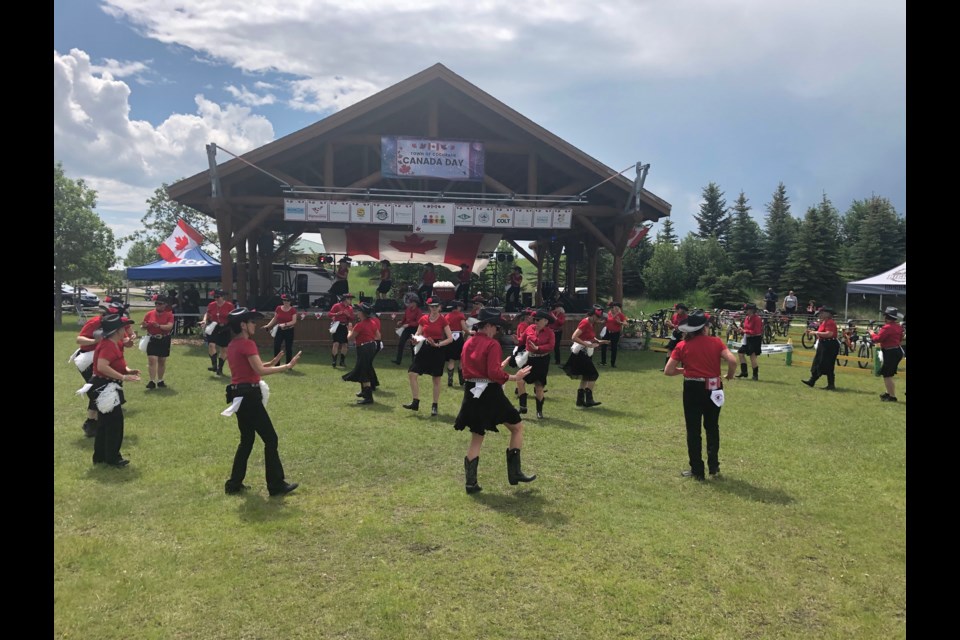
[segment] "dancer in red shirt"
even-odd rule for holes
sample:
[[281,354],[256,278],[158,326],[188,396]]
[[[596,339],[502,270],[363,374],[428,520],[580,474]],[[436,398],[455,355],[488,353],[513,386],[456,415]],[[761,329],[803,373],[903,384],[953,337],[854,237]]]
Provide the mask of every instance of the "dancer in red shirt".
[[147,345],[148,367],[150,380],[146,386],[148,390],[167,387],[164,381],[166,361],[170,354],[171,336],[175,320],[171,307],[174,300],[168,299],[156,295],[152,297],[156,308],[147,312],[144,317],[141,326],[151,336]]
[[560,352],[563,333],[566,321],[566,317],[564,308],[560,302],[556,302],[552,310],[552,314],[554,318],[553,322],[549,325],[554,334],[555,339],[554,346],[554,352],[555,364],[561,365],[561,359]]
[[434,265],[431,263],[425,263],[420,285],[417,292],[420,298],[421,303],[433,296],[433,286],[436,280],[436,275]]
[[509,380],[522,380],[531,370],[526,366],[513,375],[504,372],[501,345],[495,337],[504,322],[499,308],[484,308],[479,313],[474,335],[467,339],[463,349],[462,362],[466,380],[462,403],[453,427],[459,431],[470,429],[472,436],[464,461],[466,494],[473,494],[482,491],[477,478],[480,451],[486,431],[498,432],[497,425],[505,424],[510,433],[510,442],[506,454],[508,482],[512,485],[534,481],[537,475],[528,476],[522,471],[520,451],[523,445],[523,423],[517,410],[504,395],[502,385]]
[[544,310],[537,310],[533,315],[531,324],[527,326],[523,337],[531,370],[524,380],[525,384],[534,384],[536,407],[536,414],[538,419],[543,419],[544,396],[551,355],[554,348],[555,335],[549,325],[553,322],[555,316]]
[[330,317],[331,327],[338,323],[332,332],[332,366],[336,369],[338,356],[340,366],[345,366],[345,358],[348,348],[348,325],[354,321],[354,312],[352,304],[353,295],[349,293],[344,293],[338,302],[332,306],[329,313]]
[[466,323],[466,317],[463,313],[464,303],[460,298],[451,302],[451,310],[444,315],[451,329],[453,341],[447,348],[447,379],[448,387],[453,387],[453,372],[455,368],[458,375],[459,386],[463,386],[464,380],[460,364],[463,345],[469,332]]
[[219,375],[223,375],[223,366],[226,356],[226,349],[230,341],[231,335],[227,325],[229,313],[235,309],[235,304],[225,300],[223,291],[218,289],[213,292],[214,301],[208,304],[206,311],[200,322],[201,328],[205,330],[208,324],[217,323],[209,335],[205,332],[205,339],[208,345],[208,351],[211,361],[211,366],[207,369]]
[[401,325],[402,329],[399,338],[396,357],[393,362],[398,365],[402,364],[402,360],[405,349],[419,326],[419,320],[423,313],[419,306],[418,296],[411,293],[405,300],[405,306],[403,318]]
[[807,330],[808,334],[817,337],[817,348],[811,368],[810,379],[801,381],[808,386],[813,387],[818,379],[822,376],[826,376],[828,383],[825,390],[835,390],[835,376],[834,371],[839,350],[839,345],[837,325],[833,318],[834,310],[830,307],[824,306],[819,309],[820,322],[816,330]]
[[401,405],[405,408],[417,411],[419,407],[419,391],[418,376],[424,374],[431,375],[433,383],[433,401],[431,409],[431,416],[438,416],[438,403],[441,385],[440,385],[446,358],[445,347],[453,342],[452,332],[446,320],[440,313],[441,303],[439,299],[427,298],[428,314],[420,317],[415,336],[423,336],[423,340],[408,371],[408,375],[412,396],[412,403]]
[[523,277],[522,272],[522,268],[518,266],[514,266],[511,273],[508,276],[508,284],[504,304],[508,311],[517,309],[520,306],[521,288]]
[[380,384],[373,365],[374,359],[379,350],[379,342],[381,338],[379,322],[372,306],[366,302],[355,306],[358,317],[358,321],[351,326],[348,336],[348,340],[354,340],[356,347],[356,363],[354,369],[342,376],[342,380],[360,383],[361,387],[357,404],[364,405],[373,403],[373,389]]
[[274,357],[284,352],[286,364],[291,361],[293,354],[294,329],[297,322],[297,312],[293,304],[293,296],[289,294],[281,294],[281,304],[275,308],[274,315],[264,328],[268,331],[274,330]]
[[572,336],[571,354],[563,367],[564,372],[571,378],[580,380],[577,396],[576,406],[590,407],[597,406],[603,403],[594,401],[593,390],[599,374],[592,361],[592,354],[594,349],[609,341],[596,338],[596,328],[604,322],[604,308],[600,305],[594,305],[589,314],[580,321]]
[[389,260],[383,259],[380,263],[380,270],[379,283],[376,291],[377,299],[387,299],[389,295],[392,285],[391,264]]
[[129,381],[136,382],[140,381],[140,370],[128,368],[123,355],[123,343],[126,338],[125,328],[134,321],[119,314],[110,314],[103,317],[101,321],[102,338],[94,350],[93,370],[89,383],[88,397],[95,401],[97,409],[97,427],[94,445],[93,464],[104,463],[114,467],[123,467],[130,463],[121,454],[120,450],[124,435],[124,415],[121,405],[126,403],[122,383]]
[[886,392],[880,396],[881,401],[888,402],[897,402],[894,380],[898,366],[904,354],[901,344],[904,332],[903,328],[899,321],[904,317],[896,307],[887,307],[884,312],[884,318],[885,322],[878,332],[871,332],[871,337],[882,351],[883,360],[880,373],[883,378]]
[[748,377],[746,359],[746,355],[750,356],[754,382],[758,379],[758,367],[757,356],[761,354],[763,325],[762,318],[757,314],[758,308],[755,303],[746,303],[743,308],[745,313],[742,325],[744,335],[741,346],[738,351],[741,373],[735,377],[742,378]]
[[[618,350],[618,346],[623,327],[627,324],[627,317],[622,312],[622,303],[615,301],[611,301],[608,306],[608,310],[601,337],[609,341],[611,356],[610,368],[615,368]],[[607,344],[601,345],[601,365],[606,365]]]

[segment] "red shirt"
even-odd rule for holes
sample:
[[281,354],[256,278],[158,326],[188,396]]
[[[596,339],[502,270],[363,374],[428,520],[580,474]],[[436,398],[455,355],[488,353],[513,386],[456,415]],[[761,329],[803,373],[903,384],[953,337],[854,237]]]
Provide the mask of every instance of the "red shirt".
[[593,325],[589,317],[584,317],[578,324],[577,328],[580,332],[579,339],[585,342],[593,342],[596,340],[596,336]]
[[903,333],[903,326],[896,322],[892,322],[883,325],[877,333],[871,333],[872,339],[884,349],[899,347],[902,341]]
[[432,270],[428,270],[423,272],[422,282],[426,285],[433,285],[436,279],[436,273]]
[[471,273],[472,273],[470,269],[462,269],[459,273],[458,277],[461,284],[466,284],[470,282],[471,277]]
[[119,374],[124,374],[128,371],[123,354],[123,348],[111,339],[107,338],[100,341],[96,346],[93,363],[93,375],[102,378],[107,378],[107,375],[101,375],[98,364],[101,359],[106,359],[110,367]]
[[275,325],[291,323],[296,315],[296,310],[292,305],[288,310],[284,310],[282,305],[275,308],[275,318],[276,320]]
[[[86,321],[79,334],[80,336],[91,339],[95,339],[94,332],[100,329],[102,316],[96,316]],[[80,352],[87,352],[95,350],[97,346],[96,344],[80,346]]]
[[517,339],[518,343],[522,344],[524,339],[524,335],[527,329],[531,324],[525,320],[521,320],[518,324],[516,329],[515,336]]
[[228,314],[235,309],[233,303],[226,301],[220,306],[217,305],[216,300],[208,304],[206,314],[208,322],[215,322],[220,326],[225,326],[228,322]]
[[607,315],[605,326],[608,333],[617,333],[622,331],[622,322],[626,322],[627,319],[625,315],[621,312],[615,314],[612,310]]
[[418,319],[418,325],[422,327],[421,335],[428,338],[438,341],[445,338],[444,327],[449,326],[447,321],[442,314],[436,320],[431,321],[429,315],[425,314]]
[[380,329],[374,318],[366,318],[356,323],[353,328],[354,336],[357,346],[376,340],[376,334]]
[[510,286],[514,286],[518,287],[522,284],[523,275],[519,273],[514,272],[509,275],[508,281]]
[[745,316],[742,322],[745,336],[758,336],[762,335],[762,320],[760,316],[754,313],[755,314]]
[[169,335],[172,331],[172,327],[167,330],[163,330],[155,326],[149,324],[155,322],[160,325],[172,324],[174,321],[174,316],[173,312],[168,310],[162,311],[150,310],[145,314],[143,322],[146,324],[146,331],[151,335]]
[[565,314],[561,311],[555,311],[551,313],[553,313],[555,320],[547,326],[554,331],[563,331],[566,319]]
[[403,323],[405,327],[417,328],[419,319],[423,314],[424,315],[418,307],[409,307],[405,307]]
[[371,317],[370,320],[374,325],[376,328],[376,330],[378,333],[381,329],[381,322],[379,318],[377,317]]
[[350,323],[354,318],[354,312],[351,305],[338,302],[332,306],[330,310],[331,322],[335,321],[339,321],[342,323]]
[[466,317],[458,308],[444,315],[452,331],[462,332],[466,330],[463,327],[463,323],[466,319]]
[[721,338],[699,334],[680,341],[669,357],[683,364],[683,374],[685,378],[704,378],[719,377],[721,373],[721,354],[727,348]]
[[249,361],[249,356],[258,355],[258,349],[256,343],[251,339],[239,337],[234,337],[227,347],[227,359],[231,373],[231,384],[249,383],[254,384],[259,383],[261,378],[254,370]]
[[555,336],[552,330],[547,325],[543,330],[539,330],[535,324],[527,327],[524,336],[524,342],[526,349],[532,353],[549,353],[553,351],[555,344]]
[[465,379],[478,378],[485,378],[502,385],[509,379],[509,374],[501,368],[502,356],[502,350],[499,342],[483,333],[477,333],[466,340],[461,356],[461,367]]
[[689,315],[685,312],[680,311],[673,314],[671,318],[671,323],[675,329],[684,322]]
[[336,280],[347,280],[348,278],[349,267],[344,264],[338,267],[336,274]]
[[837,338],[837,326],[833,318],[831,318],[821,322],[816,330],[821,332],[825,331],[829,334],[825,336],[821,336],[821,339],[833,339]]

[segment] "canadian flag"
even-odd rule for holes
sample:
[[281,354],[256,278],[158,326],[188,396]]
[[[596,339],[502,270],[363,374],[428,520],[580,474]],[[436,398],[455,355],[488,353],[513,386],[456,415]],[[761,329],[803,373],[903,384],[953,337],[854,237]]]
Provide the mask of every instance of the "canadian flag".
[[320,232],[326,252],[346,255],[361,261],[379,261],[385,259],[395,262],[406,262],[443,264],[458,271],[463,263],[471,265],[473,273],[480,273],[486,266],[490,259],[478,257],[482,253],[495,252],[502,234],[490,233],[458,232],[453,234],[421,234],[408,231],[389,231],[373,229],[325,229]]
[[157,253],[167,262],[175,262],[181,258],[185,252],[198,246],[204,241],[204,236],[198,231],[185,222],[183,219],[178,219],[177,225],[172,233],[157,249]]
[[650,230],[651,226],[647,225],[636,225],[631,230],[628,236],[627,244],[628,248],[635,248]]

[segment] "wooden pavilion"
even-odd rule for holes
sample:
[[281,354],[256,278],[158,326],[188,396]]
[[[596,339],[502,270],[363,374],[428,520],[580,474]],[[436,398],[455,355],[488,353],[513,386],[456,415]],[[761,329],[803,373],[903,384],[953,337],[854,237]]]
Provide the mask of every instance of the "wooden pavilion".
[[[502,237],[537,267],[537,305],[544,276],[574,292],[576,263],[587,261],[589,302],[596,302],[597,251],[602,247],[613,254],[613,297],[623,299],[622,258],[632,231],[642,221],[655,221],[670,214],[670,204],[641,187],[646,168],[637,163],[637,180],[628,179],[535,123],[438,63],[368,98],[303,129],[218,165],[215,145],[207,145],[209,168],[168,187],[170,198],[215,218],[219,235],[224,290],[233,291],[233,250],[237,261],[237,297],[241,305],[271,295],[271,276],[276,234],[288,235],[291,244],[304,232],[319,233],[327,227],[343,227],[342,222],[292,222],[284,218],[285,199],[294,194],[308,199],[369,200],[377,193],[482,204],[493,202],[518,206],[567,207],[573,211],[570,229],[502,229]],[[486,150],[482,181],[468,182],[434,178],[402,179],[384,176],[381,170],[381,136],[399,136],[482,141]],[[566,273],[562,281],[556,259],[551,274],[542,273],[548,251],[555,257],[566,254]],[[531,254],[522,243],[533,241]]]

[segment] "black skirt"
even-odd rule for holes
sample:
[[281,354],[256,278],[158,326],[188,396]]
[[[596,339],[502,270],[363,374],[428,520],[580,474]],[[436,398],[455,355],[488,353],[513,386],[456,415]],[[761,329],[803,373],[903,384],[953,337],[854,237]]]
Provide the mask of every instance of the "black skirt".
[[571,353],[567,361],[562,367],[565,373],[571,378],[576,379],[578,378],[588,382],[598,380],[599,374],[590,357],[586,354],[585,350],[582,350],[576,354]]
[[525,384],[534,384],[538,383],[544,386],[547,384],[547,376],[549,369],[552,353],[534,357],[532,354],[528,359],[527,363],[532,369],[524,379]]
[[446,351],[444,347],[434,347],[424,342],[407,371],[421,375],[429,375],[433,377],[441,377],[444,371],[446,360]]
[[356,350],[356,363],[354,368],[341,376],[344,381],[361,383],[369,383],[374,387],[379,386],[378,378],[375,370],[373,364],[374,359],[379,350],[377,341],[372,341],[358,346]]
[[338,327],[332,335],[332,341],[335,343],[345,344],[349,342],[347,338],[348,334],[347,323],[342,321]]
[[465,341],[463,333],[461,333],[461,337],[455,340],[445,347],[446,351],[446,360],[451,360],[460,361],[462,351]]
[[477,383],[467,381],[464,386],[464,394],[460,410],[455,421],[454,428],[458,430],[468,429],[473,433],[484,435],[486,431],[498,432],[497,424],[516,424],[521,422],[521,417],[516,407],[508,400],[503,391],[502,385],[490,381],[479,398],[475,398],[471,392]]

